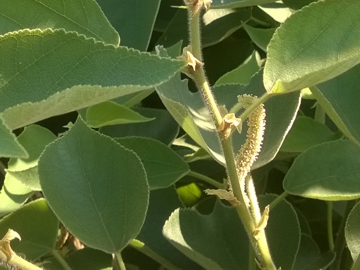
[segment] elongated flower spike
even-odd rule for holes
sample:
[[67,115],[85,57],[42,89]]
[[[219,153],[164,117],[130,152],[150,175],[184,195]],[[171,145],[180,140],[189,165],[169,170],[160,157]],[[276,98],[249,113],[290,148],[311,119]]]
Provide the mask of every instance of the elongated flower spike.
[[[245,178],[250,171],[251,167],[257,158],[257,157],[260,152],[265,130],[265,109],[263,104],[260,104],[249,116],[247,121],[248,127],[247,134],[247,138],[244,144],[239,151],[236,160],[236,164],[238,177],[243,191],[244,189],[244,183]],[[244,104],[248,104],[250,100],[255,101],[257,97],[249,95],[242,95],[242,101]]]

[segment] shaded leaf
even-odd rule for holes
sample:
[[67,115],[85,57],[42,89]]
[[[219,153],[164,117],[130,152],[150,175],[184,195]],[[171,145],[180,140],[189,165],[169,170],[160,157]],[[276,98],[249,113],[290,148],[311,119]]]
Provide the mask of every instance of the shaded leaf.
[[113,126],[109,126],[101,128],[101,132],[107,135],[115,138],[128,137],[130,136],[147,137],[157,140],[167,145],[170,145],[176,137],[179,131],[179,126],[169,112],[165,110],[146,108],[134,108],[134,112],[135,111],[146,117],[151,118],[156,118],[153,121],[134,124],[130,124]]
[[160,4],[161,0],[120,0],[122,1],[114,0],[97,0],[98,3],[111,23],[119,33],[121,38],[121,44],[124,46],[130,47],[144,51],[146,51],[149,43],[153,28]]
[[280,151],[291,152],[302,152],[313,146],[335,139],[335,134],[326,126],[316,121],[309,117],[301,117],[297,117],[294,123],[286,137],[281,147]]
[[189,167],[187,163],[171,149],[158,141],[149,138],[141,137],[128,137],[124,138],[118,139],[116,141],[126,148],[135,152],[140,159],[146,172],[148,181],[151,189],[156,189],[169,187],[189,172]]
[[275,31],[276,30],[272,28],[268,29],[255,28],[250,26],[246,24],[243,24],[243,26],[246,31],[249,35],[253,42],[258,46],[265,52],[267,51],[267,47]]
[[[268,223],[265,229],[269,247],[273,261],[278,268],[287,269],[292,269],[295,263],[295,260],[300,246],[301,234],[299,222],[296,213],[291,204],[284,200],[282,200],[275,208],[270,210]],[[277,196],[273,195],[266,195],[264,196],[259,196],[259,202],[261,209],[264,209],[266,205],[270,204]]]
[[129,108],[125,106],[117,104],[118,103],[108,101],[103,103],[97,104],[92,106],[87,109],[86,117],[86,121],[88,125],[92,127],[97,128],[104,126],[122,124],[138,123],[143,122],[147,122],[153,120],[153,118],[149,118],[145,117]]
[[359,1],[355,0],[341,1],[333,0],[319,1],[308,6],[295,13],[280,26],[275,33],[268,47],[268,56],[264,72],[264,84],[267,91],[278,93],[296,90],[314,85],[325,81],[337,76],[346,71],[360,62],[359,52],[360,40],[360,34],[357,30],[360,26],[360,22],[358,19],[360,16]]
[[88,246],[102,250],[108,253],[113,253],[121,250],[139,233],[144,221],[148,203],[149,190],[144,169],[138,157],[131,151],[121,146],[111,139],[94,131],[87,127],[80,117],[70,131],[47,147],[40,158],[38,166],[41,186],[45,197],[54,211],[66,228]]
[[346,221],[345,230],[345,237],[347,245],[351,253],[351,256],[354,261],[359,257],[360,251],[360,230],[359,226],[360,222],[360,203],[357,203],[350,212]]
[[8,64],[0,70],[1,79],[0,84],[1,89],[0,96],[0,111],[8,110],[3,114],[3,118],[8,125],[12,129],[56,115],[75,110],[128,94],[151,88],[167,80],[177,72],[185,63],[179,60],[159,58],[158,56],[140,52],[123,47],[116,47],[89,39],[72,32],[45,30],[26,30],[8,34],[0,37],[0,61]]
[[21,241],[12,241],[11,245],[15,253],[24,254],[28,260],[33,260],[49,252],[54,249],[58,230],[58,220],[51,210],[45,199],[38,199],[38,200],[31,202],[4,218],[0,222],[0,235],[4,235],[6,231],[10,228],[18,232],[21,237]]
[[303,269],[321,256],[321,253],[319,248],[315,241],[308,235],[304,234],[301,234],[301,240],[298,253],[297,254],[295,264],[293,268],[291,269],[296,270],[301,270]]
[[306,267],[302,269],[304,270],[323,269],[327,269],[334,261],[336,256],[336,253],[332,251],[328,251],[324,253],[318,258],[309,265]]
[[358,65],[339,76],[333,79],[311,88],[311,90],[315,97],[327,114],[341,131],[352,141],[360,147],[360,120],[358,116],[360,112],[359,108],[360,94],[360,65]]
[[308,198],[312,198],[329,201],[346,200],[356,199],[360,197],[359,167],[360,165],[360,149],[347,140],[341,140],[324,143],[313,147],[304,152],[297,157],[285,177],[283,184],[285,190],[292,194]]
[[60,28],[70,31],[74,31],[80,34],[114,45],[119,45],[120,40],[119,36],[102,12],[96,1],[68,0],[56,0],[48,1],[44,0],[30,1],[15,0],[11,1],[1,1],[0,24],[0,35],[10,32],[27,28],[32,29],[38,28],[42,29],[51,28],[53,29]]
[[183,253],[206,269],[248,269],[248,250],[249,244],[247,235],[239,218],[235,209],[226,207],[217,201],[214,210],[210,215],[204,216],[191,209],[178,209],[174,211],[164,226],[163,232],[165,237],[178,249]]

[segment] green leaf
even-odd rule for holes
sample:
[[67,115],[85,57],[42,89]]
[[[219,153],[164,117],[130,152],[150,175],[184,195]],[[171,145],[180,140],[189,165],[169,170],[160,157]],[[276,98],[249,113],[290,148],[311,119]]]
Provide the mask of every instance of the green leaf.
[[283,184],[285,190],[291,194],[304,197],[329,201],[348,200],[360,198],[360,182],[357,180],[360,176],[358,169],[360,165],[360,149],[347,140],[341,140],[324,143],[313,147],[304,152],[297,157],[285,177]]
[[13,129],[53,116],[93,105],[114,98],[148,89],[160,84],[167,80],[185,65],[183,61],[172,59],[167,59],[123,47],[117,47],[88,39],[73,32],[65,32],[61,30],[25,30],[0,36],[0,61],[8,64],[0,69],[1,78],[0,83],[0,112],[6,110],[2,115],[5,122]]
[[100,41],[115,45],[119,45],[120,39],[118,34],[111,25],[101,10],[96,1],[68,0],[56,0],[48,1],[44,0],[30,1],[14,0],[9,2],[1,1],[0,24],[0,35],[11,32],[27,28],[32,29],[38,28],[43,29],[50,28],[54,29],[58,28],[62,28],[68,31],[74,31],[85,36],[94,38]]
[[25,159],[19,158],[11,158],[8,163],[7,176],[9,178],[14,178],[22,183],[26,186],[33,190],[41,190],[39,179],[37,171],[37,166],[39,157],[42,152],[47,145],[56,139],[56,136],[46,128],[36,125],[31,125],[26,127],[22,133],[18,136],[18,140],[24,147],[28,153],[29,157]]
[[358,202],[353,208],[349,214],[347,220],[346,219],[345,232],[345,237],[347,245],[351,253],[351,256],[354,261],[359,257],[360,251],[360,241],[359,243],[360,235],[360,226],[359,228],[360,220],[360,203]]
[[[299,249],[301,237],[300,226],[296,213],[291,204],[284,200],[282,200],[275,208],[270,210],[268,223],[265,230],[272,258],[276,266],[285,269],[292,269]],[[259,196],[259,203],[262,210],[267,205],[269,204],[278,196],[272,195]]]
[[134,112],[135,111],[146,117],[151,118],[156,118],[153,121],[134,124],[121,125],[113,126],[109,126],[101,128],[102,133],[115,138],[126,137],[130,136],[147,137],[157,140],[167,145],[171,144],[178,134],[179,130],[179,126],[173,118],[168,111],[164,110],[147,108],[134,108]]
[[206,269],[248,269],[248,258],[249,260],[248,250],[249,244],[248,237],[238,216],[235,208],[226,207],[221,203],[218,200],[213,211],[210,215],[204,216],[191,209],[178,209],[174,211],[164,226],[163,232],[165,237],[180,251]]
[[245,7],[259,5],[274,2],[277,0],[213,0],[211,6],[211,8],[232,8]]
[[280,150],[286,152],[302,152],[313,146],[335,139],[335,134],[326,126],[316,121],[309,117],[299,116],[301,117],[297,117],[294,123],[286,137],[282,145]]
[[360,65],[358,65],[334,79],[328,81],[311,88],[311,90],[318,102],[319,102],[326,113],[343,133],[352,141],[360,147],[360,120],[358,116],[360,112],[359,108],[360,92],[360,79],[359,75],[360,69]]
[[305,270],[322,269],[328,269],[329,266],[332,265],[336,257],[336,253],[333,251],[328,251],[324,253],[309,265],[301,270]]
[[273,35],[274,35],[275,29],[271,28],[267,29],[255,28],[250,26],[246,24],[243,24],[243,26],[246,31],[249,35],[253,42],[258,46],[265,52],[267,51],[267,47]]
[[116,141],[126,148],[135,152],[139,157],[145,169],[150,187],[152,189],[166,188],[173,184],[189,172],[189,167],[187,163],[171,149],[158,141],[149,138],[141,137],[128,137],[124,138],[118,139]]
[[[219,163],[224,164],[224,161],[216,131],[211,118],[203,101],[200,93],[191,93],[188,89],[186,80],[181,81],[179,76],[175,76],[167,82],[156,88],[164,104],[175,119],[192,139],[211,154]],[[265,108],[267,113],[266,122],[267,127],[264,137],[263,147],[258,159],[253,167],[254,169],[264,165],[274,158],[283,141],[289,127],[293,121],[299,105],[300,99],[300,93],[293,93],[288,95],[274,96],[265,103]],[[259,97],[265,93],[262,82],[262,74],[261,72],[252,77],[251,83],[247,86],[239,85],[220,85],[212,89],[219,104],[224,105],[229,109],[233,107],[237,102],[237,95],[250,93]],[[246,124],[244,124],[242,134],[233,133],[233,146],[236,152],[240,149],[246,138]]]
[[2,219],[0,222],[0,235],[4,235],[9,228],[15,230],[21,237],[21,241],[12,241],[11,246],[16,253],[25,255],[27,260],[34,260],[47,253],[52,251],[54,249],[58,231],[58,220],[51,210],[47,203],[44,199],[38,199],[38,200],[28,203],[20,209]]
[[0,116],[0,138],[1,136],[0,145],[0,157],[5,157],[24,158],[28,157],[28,154],[23,146],[20,144],[15,136],[4,122],[2,118]]
[[291,269],[296,270],[303,270],[303,269],[321,256],[321,253],[319,248],[315,241],[308,235],[304,234],[301,234],[301,240],[294,267]]
[[87,109],[86,117],[86,121],[88,125],[94,128],[97,128],[110,125],[125,124],[134,123],[147,122],[152,120],[155,118],[149,118],[145,117],[134,111],[126,107],[113,102],[108,101],[98,104],[92,106]]
[[160,4],[161,0],[145,0],[147,1],[139,0],[96,0],[102,9],[111,23],[119,33],[121,37],[121,44],[124,46],[130,47],[144,51],[146,51],[149,44],[153,28]]
[[5,176],[4,184],[0,192],[0,217],[1,217],[16,210],[22,206],[26,201],[33,193],[32,189],[25,185],[14,177],[7,173]]
[[254,51],[251,56],[243,63],[238,67],[235,69],[225,74],[217,80],[214,86],[217,86],[225,84],[249,84],[251,80],[251,78],[255,73],[259,71],[259,67],[257,63],[256,57],[256,53]]
[[360,54],[358,49],[360,45],[360,32],[355,30],[360,27],[360,12],[358,0],[336,1],[338,0],[329,0],[327,1],[319,1],[308,6],[295,13],[280,26],[275,33],[268,47],[268,56],[264,72],[264,84],[267,91],[278,93],[296,90],[311,86],[330,79],[346,71],[360,62]]
[[[165,260],[171,262],[182,269],[199,269],[199,266],[190,260],[171,245],[164,237],[162,231],[164,223],[175,209],[182,206],[178,196],[174,187],[168,187],[170,188],[155,190],[151,191],[149,206],[145,222],[137,238],[139,240],[145,244],[147,248],[149,248],[159,256],[160,256]],[[159,261],[163,266],[167,266],[163,262]],[[141,248],[138,249],[141,253]]]
[[282,0],[283,3],[288,7],[295,10],[303,7],[310,4],[311,3],[316,1],[318,0]]
[[[225,39],[242,27],[241,22],[248,21],[251,17],[251,9],[224,9],[218,10],[214,9],[210,9],[202,16],[201,23],[201,31],[202,47],[205,48],[218,43]],[[184,45],[188,43],[188,33],[187,14],[186,10],[179,9],[173,18],[163,34],[157,42],[157,43],[166,47],[173,45],[182,39]]]
[[121,146],[111,139],[92,130],[79,118],[71,129],[65,135],[48,146],[40,157],[38,168],[41,186],[45,197],[54,211],[66,228],[88,246],[111,253],[120,251],[137,235],[143,224],[147,209],[149,194],[149,190],[144,169],[138,157],[131,151]]

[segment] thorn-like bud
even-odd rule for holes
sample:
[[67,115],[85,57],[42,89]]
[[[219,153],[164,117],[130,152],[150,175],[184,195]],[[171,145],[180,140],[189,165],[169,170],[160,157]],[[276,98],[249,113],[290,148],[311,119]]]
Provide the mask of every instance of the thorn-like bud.
[[240,204],[241,203],[237,200],[232,191],[228,191],[223,189],[215,189],[217,190],[211,189],[207,189],[203,191],[208,195],[214,195],[218,197],[219,199],[223,199],[228,201],[231,205],[235,206]]
[[235,114],[233,113],[228,113],[223,117],[222,121],[218,127],[217,130],[218,132],[222,132],[225,138],[227,138],[230,136],[233,129],[234,128],[236,128],[237,129],[239,133],[241,133],[242,127],[242,122],[240,118],[236,118]]
[[269,217],[270,206],[268,204],[265,208],[260,220],[258,224],[253,233],[253,235],[256,239],[257,238],[259,233],[265,229],[267,225]]

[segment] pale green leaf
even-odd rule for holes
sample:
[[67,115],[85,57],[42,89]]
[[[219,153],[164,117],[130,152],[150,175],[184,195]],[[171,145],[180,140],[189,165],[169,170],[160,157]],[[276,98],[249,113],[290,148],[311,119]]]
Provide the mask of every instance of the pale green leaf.
[[284,188],[288,193],[299,196],[329,201],[348,200],[360,198],[360,183],[358,180],[360,176],[359,168],[360,166],[360,149],[348,140],[341,140],[324,143],[313,147],[304,152],[297,157],[285,177],[283,184]]
[[155,118],[148,118],[143,116],[131,109],[125,106],[117,104],[118,103],[108,101],[103,103],[97,104],[92,106],[87,109],[86,117],[86,121],[88,125],[94,128],[97,128],[110,125],[125,124],[147,122],[152,120]]
[[346,71],[360,62],[360,32],[356,30],[360,27],[360,18],[359,0],[353,0],[340,1],[336,0],[327,0],[314,3],[296,12],[281,25],[275,33],[268,47],[268,56],[264,72],[264,84],[267,91],[278,93],[297,90],[323,82],[337,76]]
[[0,235],[4,235],[6,231],[10,228],[17,232],[21,237],[21,241],[12,241],[11,246],[16,253],[21,254],[29,260],[34,260],[50,252],[54,249],[58,231],[58,220],[44,199],[39,199],[29,203],[4,218],[0,222]]
[[25,185],[15,178],[8,174],[6,174],[3,186],[0,192],[0,217],[5,215],[16,210],[23,205],[26,201],[33,193],[32,189]]
[[171,77],[185,65],[183,61],[167,58],[163,58],[123,47],[117,47],[88,39],[75,33],[61,30],[25,30],[0,36],[0,62],[5,63],[0,70],[0,111],[5,111],[2,116],[11,129],[17,128],[46,118],[93,105],[114,98],[151,88],[162,83]]
[[33,1],[14,0],[10,1],[0,0],[1,9],[0,14],[0,36],[6,33],[24,29],[33,29],[38,28],[43,29],[50,28],[54,29],[58,28],[62,28],[68,31],[74,31],[80,34],[114,45],[119,45],[120,39],[118,34],[111,25],[96,2],[91,0],[86,1],[80,0],[39,0]]
[[88,246],[110,253],[119,252],[138,234],[143,224],[146,214],[149,196],[149,190],[144,169],[139,159],[135,153],[121,146],[111,139],[87,127],[80,117],[74,125],[65,135],[49,145],[40,157],[38,168],[42,190],[49,204],[66,228]]
[[258,46],[265,52],[267,51],[267,47],[275,31],[275,29],[271,28],[267,29],[255,28],[250,26],[246,24],[243,24],[243,26],[246,31],[249,35],[253,42]]

